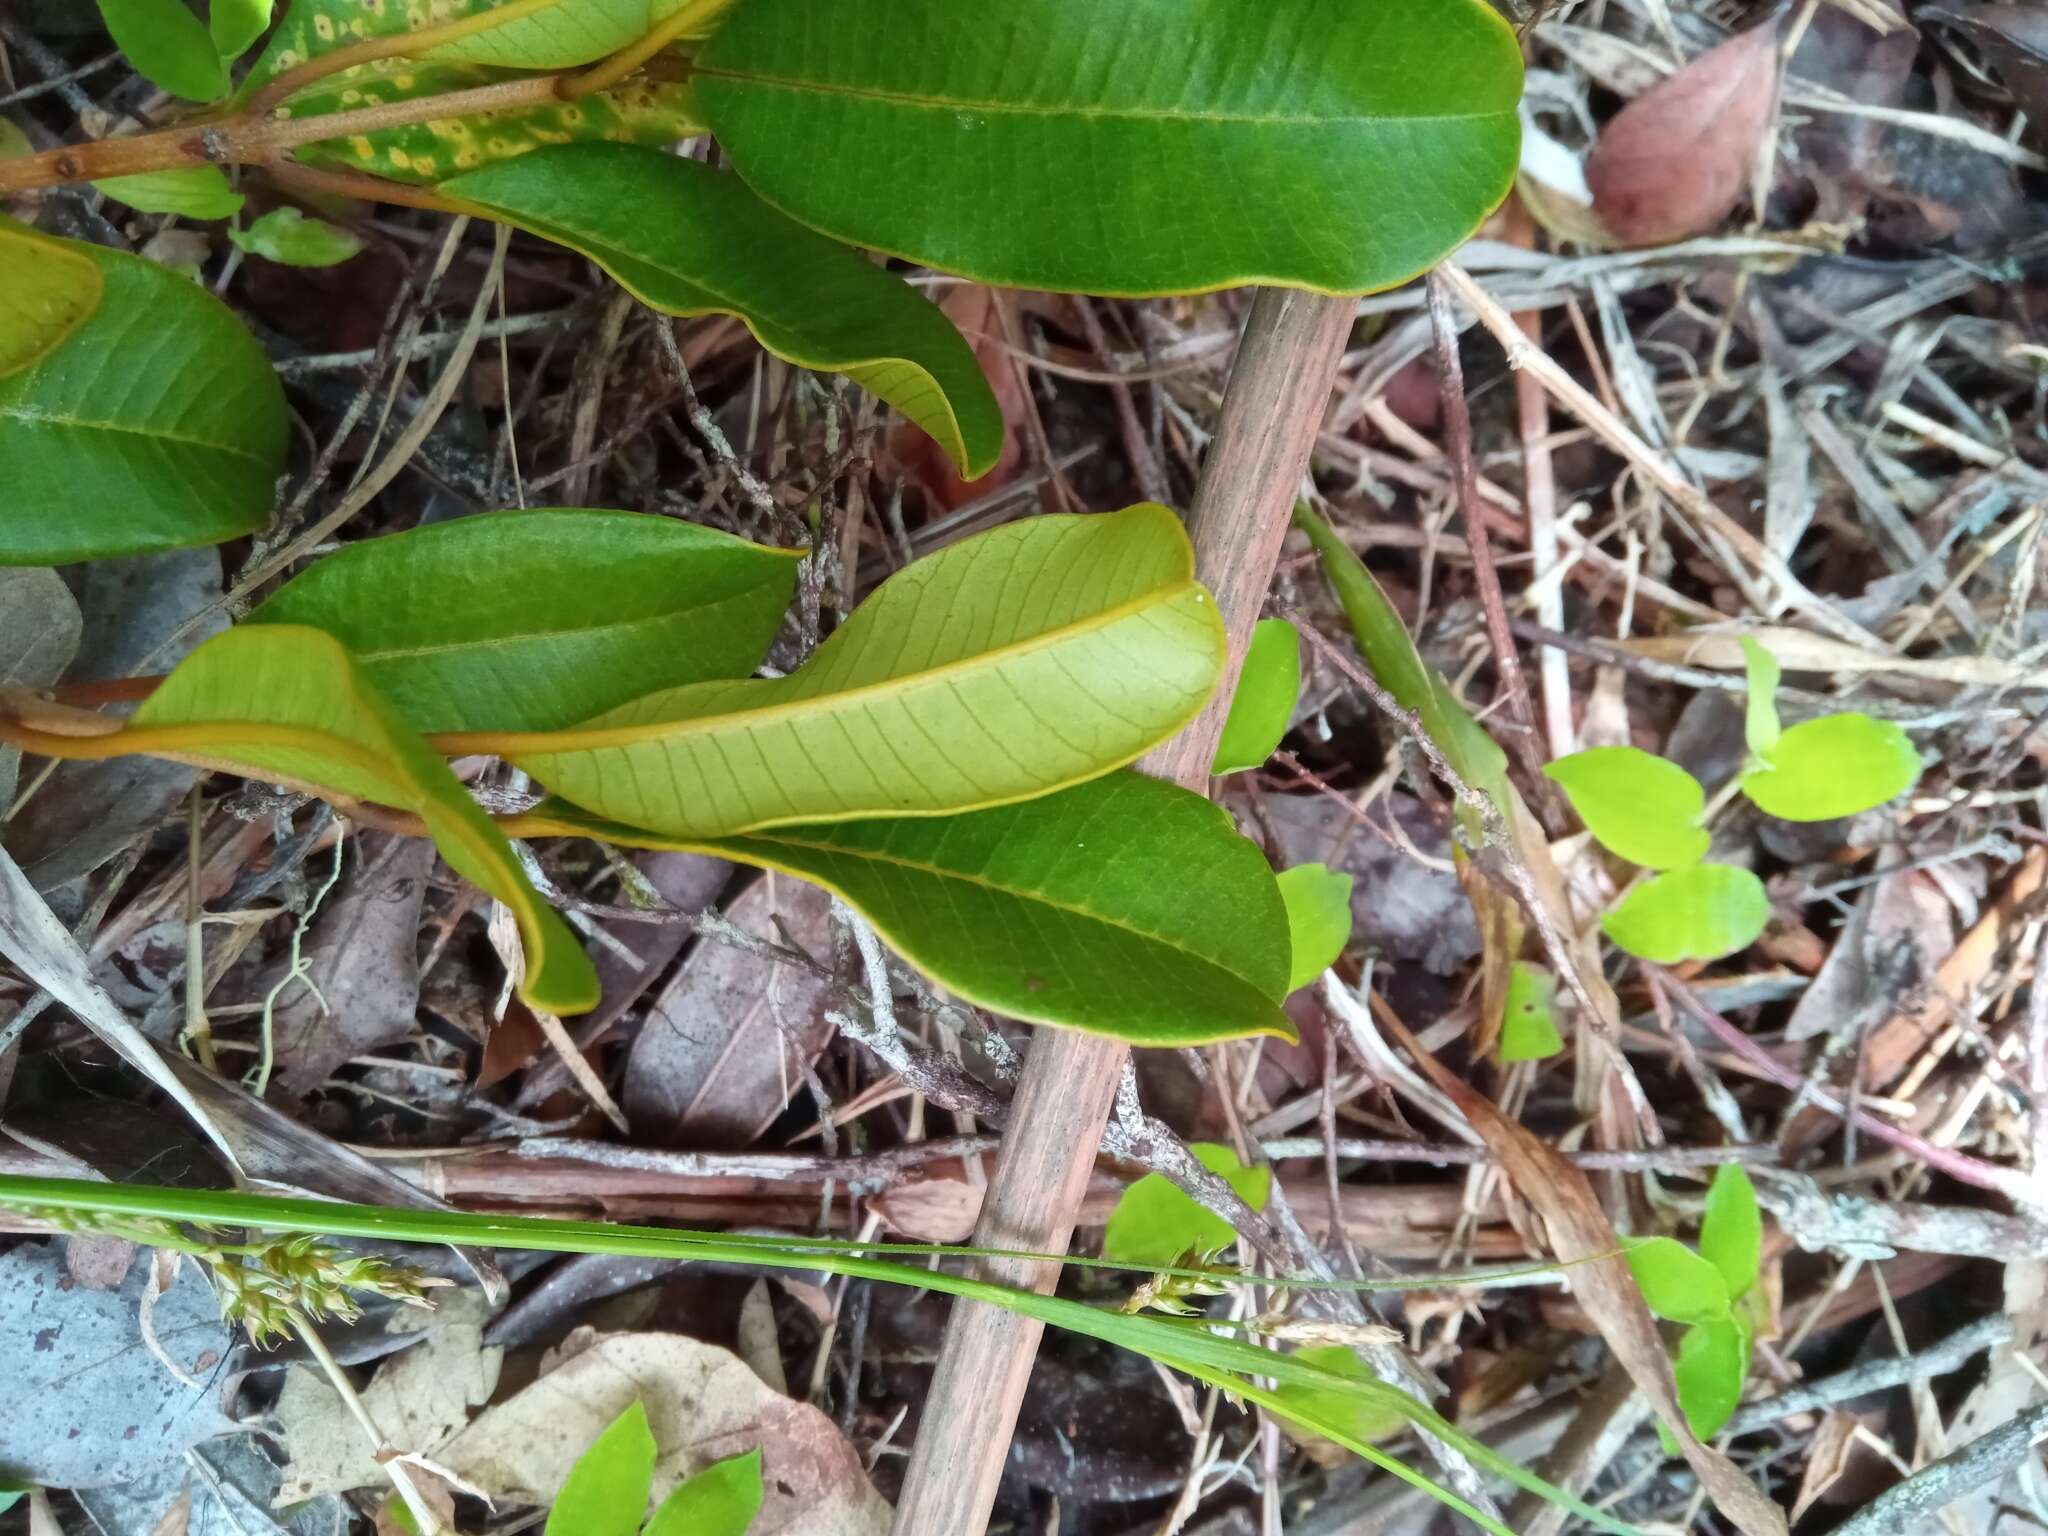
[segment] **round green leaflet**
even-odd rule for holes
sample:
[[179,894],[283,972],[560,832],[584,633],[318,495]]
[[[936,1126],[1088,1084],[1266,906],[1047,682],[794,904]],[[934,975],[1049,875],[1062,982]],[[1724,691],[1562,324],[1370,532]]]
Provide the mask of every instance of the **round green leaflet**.
[[1742,792],[1765,813],[1792,821],[1822,821],[1853,815],[1889,802],[1919,779],[1920,755],[1900,726],[1854,712],[1814,718],[1784,730],[1777,740],[1767,761],[1753,766],[1741,777]]
[[741,175],[764,197],[803,222],[844,240],[999,284],[1116,296],[1192,292],[1254,282],[1349,294],[1391,287],[1425,269],[1462,242],[1509,191],[1518,159],[1522,59],[1513,31],[1481,0],[1116,0],[1049,0],[993,9],[981,0],[746,0],[697,54],[698,99]]
[[1545,775],[1563,787],[1573,806],[1597,842],[1622,858],[1653,869],[1674,869],[1697,862],[1710,848],[1710,834],[1699,824],[1705,797],[1697,780],[1679,766],[1634,747],[1596,747],[1556,760],[1544,768]]
[[1761,881],[1753,873],[1730,865],[1701,863],[1661,874],[1639,885],[1602,919],[1602,928],[1615,943],[1632,955],[1660,964],[1719,959],[1749,946],[1762,932],[1769,915],[1769,901]]

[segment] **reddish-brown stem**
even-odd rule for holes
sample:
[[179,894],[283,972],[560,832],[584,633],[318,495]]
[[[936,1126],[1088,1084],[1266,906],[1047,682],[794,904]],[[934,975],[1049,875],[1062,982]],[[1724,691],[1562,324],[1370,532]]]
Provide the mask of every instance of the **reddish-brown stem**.
[[128,137],[104,139],[0,162],[0,196],[43,187],[208,164],[266,164],[303,145],[324,140],[356,136],[431,120],[542,105],[555,100],[556,75],[511,80],[467,90],[377,105],[355,111],[293,119],[242,115],[200,125],[188,125]]
[[1805,1098],[1824,1112],[1855,1125],[1858,1132],[1907,1152],[1962,1183],[2001,1193],[2027,1210],[2038,1198],[2031,1179],[2017,1170],[2001,1167],[1939,1145],[1861,1110],[1846,1106],[1829,1094],[1810,1087],[1799,1074],[1783,1066],[1732,1023],[1713,1010],[1687,986],[1662,969],[1646,965],[1642,968],[1652,987],[1674,1001],[1734,1053],[1770,1081]]
[[1459,349],[1459,329],[1447,286],[1434,272],[1426,285],[1437,359],[1448,455],[1487,633],[1506,707],[1515,728],[1509,732],[1510,745],[1525,770],[1539,809],[1548,810],[1547,780],[1542,775],[1544,755],[1491,549],[1490,533],[1478,494],[1469,411]]
[[434,192],[431,188],[412,186],[359,171],[309,167],[292,161],[278,161],[263,167],[263,173],[275,184],[292,195],[330,195],[460,215],[478,212],[473,206]]

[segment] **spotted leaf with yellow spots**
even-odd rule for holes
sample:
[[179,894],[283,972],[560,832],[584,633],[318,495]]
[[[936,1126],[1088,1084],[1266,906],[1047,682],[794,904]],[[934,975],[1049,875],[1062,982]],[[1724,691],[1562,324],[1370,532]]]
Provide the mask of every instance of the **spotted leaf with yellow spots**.
[[[296,157],[307,165],[360,171],[411,184],[429,183],[519,156],[538,147],[591,140],[661,147],[704,131],[688,84],[636,77],[576,102],[507,109],[459,118],[447,118],[322,141],[300,148]],[[469,89],[510,77],[507,72],[471,64],[441,64],[389,58],[340,73],[295,94],[285,110],[295,117],[319,116]]]
[[536,0],[293,0],[241,91],[251,93],[285,72],[342,46],[455,22],[502,9],[512,13],[502,24],[432,47],[423,56],[438,62],[463,62],[519,69],[564,69],[592,62],[633,43],[675,12],[683,0],[559,0],[536,6]]

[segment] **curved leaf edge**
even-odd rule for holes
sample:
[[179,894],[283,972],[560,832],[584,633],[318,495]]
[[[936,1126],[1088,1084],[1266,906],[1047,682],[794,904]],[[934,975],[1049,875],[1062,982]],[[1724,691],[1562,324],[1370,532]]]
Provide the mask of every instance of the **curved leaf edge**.
[[[1218,1043],[1258,1035],[1298,1044],[1298,1034],[1277,1000],[1271,1002],[1272,1022],[1268,1027],[1248,1033],[1232,1031],[1205,1035],[1183,1032],[1120,1031],[1088,1026],[1019,1006],[1017,999],[989,997],[937,974],[917,953],[914,938],[907,941],[895,925],[881,921],[851,892],[792,861],[781,862],[755,848],[739,846],[738,839],[670,837],[595,817],[560,799],[545,802],[520,818],[519,835],[582,837],[619,846],[658,851],[697,853],[779,873],[825,890],[859,914],[893,951],[920,973],[961,1000],[1024,1022],[1120,1040],[1132,1045],[1170,1047]],[[805,824],[826,824],[814,817]]]

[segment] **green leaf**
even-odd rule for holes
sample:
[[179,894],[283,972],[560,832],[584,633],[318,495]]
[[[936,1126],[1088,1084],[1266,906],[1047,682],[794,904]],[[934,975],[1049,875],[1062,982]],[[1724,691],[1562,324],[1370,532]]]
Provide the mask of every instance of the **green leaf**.
[[1148,503],[1108,516],[1037,516],[954,544],[885,581],[799,670],[783,678],[696,684],[648,695],[564,731],[539,737],[443,741],[455,749],[501,750],[556,793],[597,814],[671,836],[715,836],[795,822],[953,813],[1043,794],[1119,768],[1180,729],[1204,704],[1219,670],[1223,639],[1213,600],[1193,578],[1193,552],[1175,514]]
[[[1112,1211],[1105,1230],[1103,1257],[1122,1263],[1164,1267],[1180,1266],[1186,1258],[1204,1264],[1237,1239],[1234,1227],[1202,1207],[1160,1174],[1146,1174],[1129,1185]],[[1271,1172],[1265,1166],[1246,1168],[1228,1146],[1195,1142],[1189,1148],[1206,1168],[1219,1175],[1255,1210],[1263,1210],[1270,1196]]]
[[1761,1261],[1762,1225],[1754,1188],[1744,1168],[1731,1162],[1718,1168],[1706,1197],[1699,1251],[1722,1274],[1730,1298],[1741,1299],[1757,1280]]
[[969,345],[940,310],[899,279],[768,207],[737,179],[696,161],[624,144],[582,144],[549,149],[453,178],[441,189],[484,213],[586,254],[643,301],[672,315],[730,314],[742,320],[766,349],[799,366],[842,373],[884,400],[934,438],[969,479],[986,472],[1002,449],[1001,411]]
[[1512,967],[1503,1013],[1499,1053],[1502,1062],[1542,1060],[1558,1054],[1564,1046],[1553,1008],[1558,979],[1548,969],[1517,960]]
[[222,61],[231,63],[258,40],[271,23],[274,0],[210,0],[209,32],[216,51]]
[[227,93],[229,74],[204,24],[179,0],[99,0],[99,7],[108,31],[130,63],[153,83],[173,95],[195,102],[209,102]]
[[[356,170],[411,184],[424,184],[517,157],[544,146],[594,140],[662,148],[705,132],[690,85],[637,76],[576,101],[442,118],[312,143],[295,150],[293,158],[308,165]],[[508,72],[462,63],[436,63],[401,57],[367,63],[323,79],[294,94],[282,111],[291,119],[307,118],[475,88],[511,78]]]
[[[87,320],[101,303],[105,285],[99,265],[76,243],[46,237],[0,216],[0,268],[7,276],[0,288],[0,379],[15,374],[48,356]],[[6,548],[6,538],[0,535],[0,551]]]
[[1780,723],[1775,701],[1781,670],[1775,658],[1749,635],[1739,638],[1745,661],[1748,693],[1745,731],[1748,750],[1759,759],[1770,759],[1781,734]]
[[757,1449],[715,1463],[678,1486],[662,1504],[646,1528],[644,1536],[743,1536],[759,1511],[763,1500],[761,1452]]
[[[1369,1442],[1385,1438],[1405,1428],[1405,1417],[1383,1403],[1350,1391],[1296,1382],[1281,1385],[1275,1394],[1288,1415],[1311,1426],[1340,1424],[1358,1441]],[[1325,1345],[1295,1350],[1293,1360],[1360,1384],[1381,1385],[1367,1364],[1351,1349],[1341,1345]]]
[[0,1476],[0,1513],[5,1513],[30,1491],[27,1486]]
[[1765,813],[1790,821],[1823,821],[1857,814],[1889,802],[1917,782],[1921,769],[1920,754],[1899,726],[1854,711],[1807,720],[1782,732],[1768,762],[1751,767],[1741,778],[1742,792]]
[[1221,775],[1262,766],[1272,754],[1287,731],[1301,687],[1300,638],[1293,625],[1283,620],[1260,620],[1255,626],[1210,772]]
[[359,236],[320,219],[309,219],[296,207],[280,207],[255,220],[247,229],[230,229],[229,238],[243,252],[289,266],[316,268],[336,265],[357,256],[364,246]]
[[1717,1433],[1733,1414],[1739,1403],[1748,1365],[1749,1347],[1738,1324],[1734,1320],[1690,1328],[1682,1335],[1673,1367],[1680,1404],[1694,1433],[1704,1440]]
[[[1257,281],[1354,294],[1398,285],[1457,247],[1507,194],[1518,162],[1522,60],[1512,30],[1481,0],[1308,0],[1277,6],[1258,0],[1034,0],[1027,22],[1002,20],[979,0],[895,0],[877,8],[827,0],[747,0],[696,55],[698,96],[739,172],[772,203],[837,238],[1007,286],[1118,295],[1203,291]],[[831,145],[855,145],[880,175],[849,174]]]
[[1265,858],[1218,807],[1174,786],[1125,771],[1023,803],[949,817],[867,820],[787,827],[750,836],[683,840],[599,820],[552,801],[530,818],[536,834],[590,835],[616,844],[703,852],[787,873],[832,891],[861,913],[899,954],[942,986],[971,1003],[1029,1022],[1076,1028],[1144,1045],[1184,1046],[1261,1033],[1294,1038],[1280,1005],[1288,981],[1286,913]]
[[108,196],[142,212],[175,215],[197,219],[229,218],[242,208],[247,199],[231,188],[224,173],[216,166],[202,165],[193,167],[102,179],[93,183],[94,187]]
[[34,366],[0,380],[0,464],[5,464],[7,515],[0,518],[0,564],[51,564],[213,543],[252,532],[267,520],[284,463],[288,425],[282,391],[260,347],[226,306],[183,276],[139,258],[89,245],[63,242],[96,263],[104,281],[104,299],[83,325]]
[[426,748],[336,639],[312,628],[272,624],[228,630],[193,651],[137,710],[126,733],[110,739],[131,749],[412,811],[424,820],[444,858],[459,874],[509,906],[519,923],[528,965],[521,993],[533,1005],[558,1014],[584,1011],[597,1000],[596,976],[576,939],[532,889],[509,845],[440,758]]
[[253,612],[245,622],[310,625],[336,636],[412,725],[421,731],[556,729],[664,687],[750,675],[767,653],[792,592],[801,551],[769,548],[676,519],[608,510],[541,509],[474,516],[353,544],[315,563]]
[[546,1522],[544,1536],[638,1536],[649,1499],[658,1447],[648,1424],[644,1405],[636,1401],[604,1430],[570,1470]]
[[1613,941],[1630,954],[1660,964],[1717,960],[1747,947],[1762,933],[1769,916],[1769,901],[1761,881],[1752,872],[1728,865],[1703,863],[1660,874],[1639,885],[1602,918],[1602,928]]
[[1596,747],[1553,761],[1544,768],[1544,775],[1563,787],[1575,810],[1597,842],[1622,858],[1653,869],[1675,869],[1698,862],[1710,848],[1710,835],[1700,824],[1705,798],[1698,780],[1677,765],[1634,747]]
[[1625,1258],[1649,1308],[1656,1316],[1673,1321],[1698,1324],[1725,1323],[1730,1314],[1730,1294],[1718,1268],[1673,1238],[1656,1236],[1629,1240],[1623,1245]]
[[1341,954],[1351,935],[1353,918],[1351,899],[1354,882],[1352,875],[1332,872],[1322,863],[1312,863],[1285,869],[1275,878],[1287,911],[1292,960],[1288,988],[1290,992],[1314,982]]
[[1296,506],[1294,519],[1318,551],[1326,576],[1344,609],[1360,651],[1376,680],[1403,708],[1412,712],[1453,769],[1471,786],[1487,794],[1505,812],[1511,801],[1504,753],[1451,692],[1444,680],[1423,661],[1399,616],[1369,571],[1324,519],[1303,503]]

